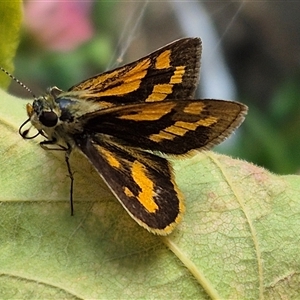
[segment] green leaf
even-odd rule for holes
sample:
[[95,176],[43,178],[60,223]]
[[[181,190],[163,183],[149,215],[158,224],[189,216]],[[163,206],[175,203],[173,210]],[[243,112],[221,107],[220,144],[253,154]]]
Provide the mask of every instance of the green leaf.
[[[13,72],[13,59],[15,55],[17,47],[19,43],[19,35],[22,18],[22,0],[15,0],[13,1],[1,1],[0,6],[0,18],[1,22],[0,31],[0,66],[2,67],[11,73]],[[0,87],[7,88],[10,81],[10,78],[2,72],[0,74]]]
[[201,153],[184,160],[173,160],[177,182],[186,197],[186,211],[183,221],[170,236],[162,238],[149,233],[134,222],[116,200],[84,157],[76,153],[70,157],[75,179],[75,216],[70,217],[69,198],[69,180],[63,154],[58,151],[46,151],[40,148],[37,140],[23,140],[18,134],[18,127],[26,119],[25,102],[1,92],[0,128],[1,132],[0,153],[1,176],[0,181],[0,242],[0,298],[11,299],[45,298],[84,299],[217,299],[272,299],[281,298],[290,299],[299,297],[300,271],[300,258],[299,253],[300,203],[299,199],[300,185],[299,176],[277,176],[249,163],[209,152]]

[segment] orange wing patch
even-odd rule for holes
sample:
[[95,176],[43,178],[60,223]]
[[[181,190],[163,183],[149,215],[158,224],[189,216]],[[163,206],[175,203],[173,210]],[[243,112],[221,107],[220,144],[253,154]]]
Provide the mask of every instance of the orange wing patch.
[[154,184],[152,180],[149,177],[144,166],[144,165],[137,161],[135,161],[132,165],[131,174],[132,172],[132,177],[135,183],[140,187],[141,191],[138,195],[137,197],[139,201],[144,207],[147,211],[151,213],[155,213],[155,211],[159,209],[159,208],[154,199],[153,199],[155,195],[154,190]]
[[163,52],[156,58],[155,67],[157,69],[165,69],[171,67],[171,59],[170,61],[171,50],[167,50]]
[[178,136],[184,136],[187,132],[191,131],[195,131],[199,126],[203,126],[208,127],[216,123],[219,119],[215,117],[206,117],[208,118],[198,120],[197,122],[190,122],[178,121],[174,123],[174,125],[169,126],[162,130],[157,134],[153,134],[149,136],[149,139],[155,142],[160,142],[164,140],[172,140],[176,138]]

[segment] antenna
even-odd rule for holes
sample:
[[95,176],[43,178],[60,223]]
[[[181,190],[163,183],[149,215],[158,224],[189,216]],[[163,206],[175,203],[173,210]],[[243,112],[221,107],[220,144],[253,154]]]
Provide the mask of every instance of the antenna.
[[37,98],[30,88],[25,85],[24,83],[19,80],[14,76],[11,74],[6,70],[0,66],[0,70],[4,72],[6,74],[12,79],[16,82],[26,90],[34,97],[32,98]]

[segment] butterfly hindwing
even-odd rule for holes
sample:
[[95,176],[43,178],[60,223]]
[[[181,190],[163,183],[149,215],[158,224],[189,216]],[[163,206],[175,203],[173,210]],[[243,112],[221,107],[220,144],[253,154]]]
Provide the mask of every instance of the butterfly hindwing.
[[166,159],[141,150],[125,147],[115,142],[110,138],[100,134],[91,136],[77,137],[76,141],[77,145],[91,162],[116,197],[121,203],[130,215],[142,226],[154,233],[161,234],[168,234],[180,220],[184,208],[182,196],[175,183],[171,167]]

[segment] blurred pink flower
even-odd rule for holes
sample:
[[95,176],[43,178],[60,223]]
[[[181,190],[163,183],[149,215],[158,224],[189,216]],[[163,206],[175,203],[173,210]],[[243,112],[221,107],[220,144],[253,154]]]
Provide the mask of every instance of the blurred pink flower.
[[90,14],[92,5],[92,1],[28,1],[25,3],[24,14],[24,19],[25,25],[30,32],[42,46],[50,50],[57,51],[69,51],[75,48],[92,37],[94,33],[93,27],[90,21]]

